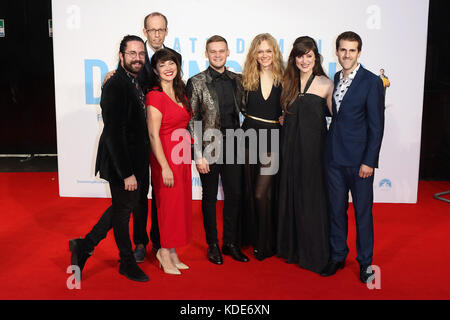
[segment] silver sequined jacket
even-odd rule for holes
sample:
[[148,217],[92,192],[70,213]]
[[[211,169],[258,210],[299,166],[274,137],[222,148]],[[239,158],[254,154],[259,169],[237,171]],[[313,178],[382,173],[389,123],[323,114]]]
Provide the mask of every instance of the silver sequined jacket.
[[[220,115],[218,98],[213,83],[213,79],[208,69],[192,77],[188,80],[186,89],[188,98],[192,108],[193,116],[189,124],[189,129],[194,140],[194,159],[198,159],[202,158],[202,153],[211,141],[206,141],[202,139],[206,130],[211,129],[220,129]],[[244,90],[242,84],[242,75],[226,70],[225,71],[226,75],[233,79],[235,108],[236,115],[235,119],[238,123],[235,123],[235,128],[240,127],[239,120],[239,113],[245,115]],[[202,137],[199,137],[200,131],[194,128],[195,121],[201,121],[202,127],[201,133]],[[202,140],[202,145],[199,144]]]

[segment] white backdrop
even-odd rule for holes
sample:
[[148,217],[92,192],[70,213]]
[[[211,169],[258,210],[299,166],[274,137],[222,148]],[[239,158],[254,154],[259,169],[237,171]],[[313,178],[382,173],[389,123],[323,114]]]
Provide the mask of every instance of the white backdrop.
[[[53,22],[59,183],[60,195],[67,197],[110,197],[107,183],[94,176],[95,157],[102,128],[101,112],[99,102],[101,82],[105,73],[117,67],[119,42],[125,34],[139,35],[145,40],[142,30],[144,17],[150,12],[159,11],[166,15],[169,21],[169,33],[164,44],[182,53],[184,80],[206,68],[204,50],[206,39],[213,34],[223,35],[228,41],[231,52],[228,65],[234,72],[240,72],[250,43],[254,36],[260,33],[269,32],[278,40],[286,60],[293,42],[298,36],[309,35],[317,41],[324,59],[324,68],[331,78],[339,68],[335,54],[335,39],[339,33],[349,30],[357,32],[364,40],[360,61],[366,68],[377,74],[382,67],[392,83],[386,94],[385,131],[380,157],[379,168],[376,172],[374,186],[376,202],[416,203],[417,197],[423,98],[429,0],[351,0],[331,1],[281,0],[271,3],[254,0],[232,0],[216,3],[205,0],[135,0],[129,2],[106,0],[58,0],[52,2]],[[197,172],[193,169],[193,199],[201,199],[201,187]]]

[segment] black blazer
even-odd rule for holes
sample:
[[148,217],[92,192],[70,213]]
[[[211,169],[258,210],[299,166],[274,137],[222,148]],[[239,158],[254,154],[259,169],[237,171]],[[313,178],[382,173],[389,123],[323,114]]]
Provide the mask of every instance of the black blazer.
[[[384,91],[381,79],[376,75],[367,70],[361,66],[347,92],[340,106],[339,112],[337,112],[335,101],[333,97],[333,118],[327,136],[325,154],[328,159],[332,159],[341,166],[352,167],[359,167],[362,163],[376,169],[378,165],[379,154],[383,136],[384,128]],[[334,81],[335,87],[334,95],[339,80],[340,72],[336,73]]]
[[[150,85],[150,79],[151,69],[150,62],[148,56],[147,45],[145,45],[146,54],[144,67],[142,68],[137,77],[140,85],[145,95],[151,88],[149,87]],[[182,65],[182,58],[181,54],[172,49],[168,48],[164,46],[164,48],[165,48],[173,52],[176,56],[180,64],[181,67]]]
[[149,157],[150,145],[146,120],[145,105],[141,99],[139,93],[131,79],[119,64],[117,71],[105,84],[102,90],[101,100],[100,105],[102,109],[102,114],[104,125],[103,131],[99,143],[96,163],[95,174],[100,171],[100,177],[110,182],[120,183],[124,184],[124,179],[134,174],[139,182],[144,176],[149,165]]

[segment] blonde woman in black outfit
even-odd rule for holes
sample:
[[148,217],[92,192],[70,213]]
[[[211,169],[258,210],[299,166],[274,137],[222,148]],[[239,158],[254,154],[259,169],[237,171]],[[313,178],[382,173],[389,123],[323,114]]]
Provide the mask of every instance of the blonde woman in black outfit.
[[273,256],[276,252],[276,224],[277,218],[275,213],[277,208],[275,196],[276,192],[275,184],[278,170],[279,156],[279,131],[280,127],[279,118],[282,112],[280,103],[281,93],[281,84],[284,67],[281,53],[276,41],[270,34],[264,33],[256,36],[251,43],[243,69],[243,85],[245,92],[247,114],[242,127],[246,132],[247,136],[254,134],[254,138],[247,138],[246,149],[245,180],[245,188],[246,192],[244,208],[243,244],[252,244],[255,258],[259,260]]

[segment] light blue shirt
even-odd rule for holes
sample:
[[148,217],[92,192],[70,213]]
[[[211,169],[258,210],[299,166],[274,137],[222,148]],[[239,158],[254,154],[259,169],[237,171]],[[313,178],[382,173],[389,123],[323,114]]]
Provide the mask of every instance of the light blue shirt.
[[145,42],[148,55],[148,59],[150,63],[151,61],[151,59],[154,54],[154,50],[148,45],[148,41]]

